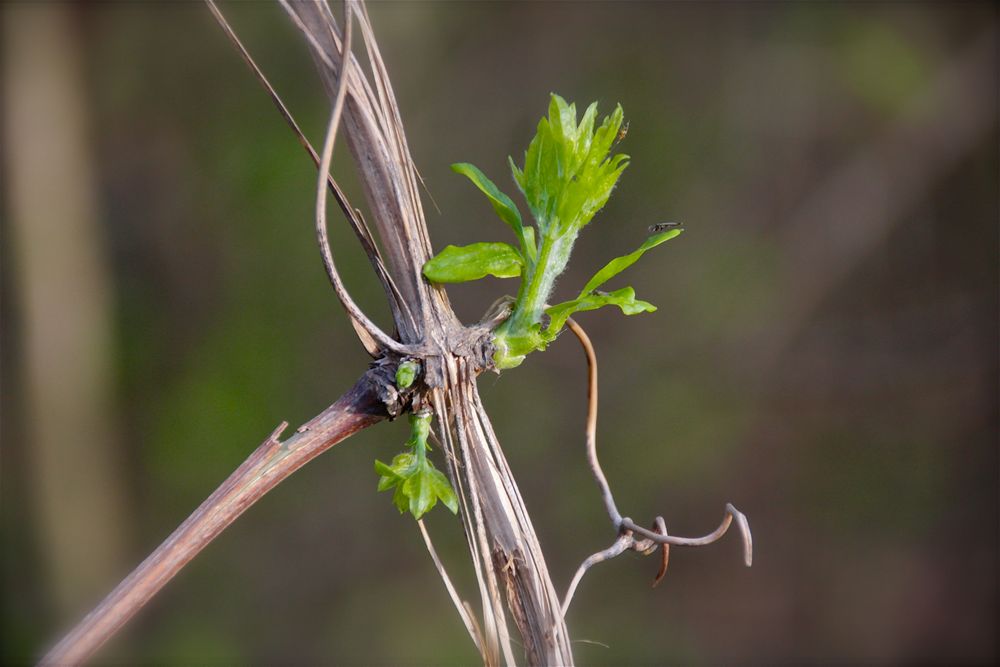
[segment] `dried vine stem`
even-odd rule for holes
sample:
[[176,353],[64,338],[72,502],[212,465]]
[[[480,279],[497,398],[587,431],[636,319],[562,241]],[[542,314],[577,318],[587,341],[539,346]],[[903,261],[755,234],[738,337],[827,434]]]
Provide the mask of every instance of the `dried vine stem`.
[[448,593],[468,632],[472,638],[477,648],[482,652],[484,643],[484,638],[474,616],[470,611],[466,602],[461,599],[445,567],[439,557],[435,548],[431,537],[422,518],[417,523],[426,548],[434,564],[440,575]]
[[177,573],[249,507],[306,463],[351,435],[388,417],[386,408],[379,396],[379,379],[374,370],[365,374],[353,388],[284,442],[278,439],[288,424],[283,423],[151,554],[69,633],[42,658],[41,665],[78,665],[88,659]]
[[662,555],[661,567],[652,585],[657,585],[666,572],[670,546],[704,546],[719,540],[728,530],[735,518],[743,541],[745,566],[750,567],[752,563],[752,537],[747,518],[732,505],[727,503],[725,516],[718,528],[710,534],[695,539],[668,535],[663,517],[658,516],[655,520],[655,530],[649,530],[634,523],[631,518],[621,516],[618,510],[608,482],[597,456],[596,437],[598,398],[598,374],[596,353],[590,338],[578,323],[570,317],[566,325],[580,342],[587,358],[588,376],[588,408],[586,426],[586,444],[588,464],[601,492],[603,502],[611,522],[618,534],[611,546],[588,557],[580,566],[574,576],[561,606],[561,613],[565,616],[581,579],[590,568],[597,564],[618,556],[629,550],[649,555],[660,547]]
[[[412,320],[393,314],[403,344],[428,343],[432,346],[449,347],[440,336],[462,328],[449,307],[445,291],[422,280],[421,268],[432,254],[417,185],[416,169],[409,154],[398,108],[363,3],[357,3],[356,22],[367,52],[371,81],[352,53],[347,56],[351,66],[345,69],[346,87],[343,115],[347,144],[357,163],[366,200],[372,213],[371,220],[382,246],[387,267],[412,315]],[[281,4],[305,38],[330,98],[336,99],[343,59],[342,31],[326,2],[291,2],[281,0]]]
[[[559,609],[559,602],[526,509],[477,393],[475,378],[489,363],[487,327],[463,327],[453,314],[443,289],[422,279],[421,270],[432,254],[418,189],[419,179],[407,146],[399,111],[364,5],[359,3],[356,17],[367,54],[370,80],[359,65],[346,68],[347,90],[343,114],[347,142],[361,173],[366,197],[389,270],[413,312],[414,323],[396,321],[404,344],[420,345],[428,397],[437,418],[438,436],[447,455],[449,476],[460,495],[460,509],[482,603],[482,641],[478,643],[485,664],[519,663],[507,624],[508,612],[522,638],[528,664],[573,664],[570,642]],[[307,40],[330,98],[337,99],[339,73],[343,65],[342,32],[325,2],[287,2],[281,3]]]
[[[384,290],[395,319],[404,319],[412,324],[413,317],[387,269],[373,237],[358,209],[351,205],[346,195],[333,176],[327,173],[327,185],[363,248]],[[321,162],[320,157],[306,137],[292,114],[244,45],[218,7],[214,0],[205,0],[213,16],[249,67],[272,101],[281,116],[318,169]],[[372,358],[379,357],[380,350],[374,340],[352,319],[355,329]],[[333,259],[328,240],[321,239],[321,252]],[[328,270],[328,276],[333,280]]]
[[327,228],[327,184],[335,141],[346,97],[348,76],[354,59],[342,56],[351,53],[353,29],[352,12],[353,0],[344,0],[345,12],[345,36],[341,47],[343,67],[338,78],[335,98],[320,159],[316,203],[316,233],[325,269],[336,294],[360,337],[370,348],[369,339],[374,341],[380,348],[379,355],[386,349],[401,355],[415,354],[418,350],[413,346],[404,345],[387,335],[364,314],[347,291],[336,268],[329,242]]

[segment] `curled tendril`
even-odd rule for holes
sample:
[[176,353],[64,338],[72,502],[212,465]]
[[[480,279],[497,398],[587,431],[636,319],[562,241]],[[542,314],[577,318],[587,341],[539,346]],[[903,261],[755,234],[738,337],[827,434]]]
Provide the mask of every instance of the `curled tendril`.
[[598,394],[596,353],[589,338],[581,326],[571,318],[565,322],[584,348],[588,364],[588,408],[586,434],[588,463],[601,492],[607,513],[618,532],[616,539],[608,548],[593,554],[583,561],[572,579],[562,606],[562,613],[564,617],[583,575],[594,565],[616,557],[629,550],[648,556],[660,548],[661,554],[661,564],[653,583],[654,587],[664,578],[669,562],[669,550],[671,546],[704,546],[716,542],[726,534],[734,520],[742,538],[744,563],[749,568],[752,564],[752,536],[747,517],[730,503],[726,504],[724,516],[720,524],[712,533],[699,537],[684,537],[669,535],[663,517],[657,515],[652,530],[638,525],[629,517],[622,517],[618,510],[608,482],[598,459],[596,449],[596,430]]

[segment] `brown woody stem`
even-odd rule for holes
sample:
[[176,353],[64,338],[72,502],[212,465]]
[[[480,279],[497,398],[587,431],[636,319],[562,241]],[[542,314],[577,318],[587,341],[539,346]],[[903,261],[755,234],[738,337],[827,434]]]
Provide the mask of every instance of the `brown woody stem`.
[[285,421],[147,558],[40,661],[42,665],[75,665],[84,662],[91,656],[189,562],[249,507],[306,463],[349,436],[386,418],[388,413],[376,393],[376,380],[369,371],[351,389],[316,417],[298,429],[294,436],[283,442],[278,437],[288,426]]

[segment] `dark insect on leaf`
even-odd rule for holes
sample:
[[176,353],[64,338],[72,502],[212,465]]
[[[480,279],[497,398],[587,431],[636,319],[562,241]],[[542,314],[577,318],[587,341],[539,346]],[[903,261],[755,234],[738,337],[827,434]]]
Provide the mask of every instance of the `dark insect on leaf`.
[[616,139],[616,144],[621,142],[626,138],[629,128],[629,122],[626,120],[619,130]]
[[651,225],[648,229],[650,233],[655,233],[673,229],[683,229],[684,227],[683,223],[677,222],[664,222]]

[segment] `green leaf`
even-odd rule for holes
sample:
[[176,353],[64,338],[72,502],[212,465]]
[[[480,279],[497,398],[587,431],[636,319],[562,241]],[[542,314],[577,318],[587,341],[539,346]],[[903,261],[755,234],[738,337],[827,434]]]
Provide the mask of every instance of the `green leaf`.
[[545,312],[550,316],[550,322],[543,335],[549,340],[553,340],[570,316],[577,312],[593,310],[609,305],[614,305],[619,307],[625,315],[631,315],[643,312],[653,312],[657,307],[645,301],[637,300],[633,288],[627,287],[608,293],[599,292],[585,295],[571,301],[563,302],[550,307]]
[[429,281],[437,283],[457,283],[475,280],[491,275],[502,278],[520,277],[524,261],[517,250],[505,243],[476,243],[466,246],[457,246],[449,245],[424,265],[423,274]]
[[451,169],[455,172],[466,176],[481,191],[486,195],[498,216],[511,227],[522,246],[522,250],[527,250],[521,216],[515,204],[508,196],[498,189],[496,185],[476,167],[469,163],[456,163],[451,165]]
[[436,469],[430,461],[425,461],[424,465],[413,475],[407,479],[403,486],[403,492],[409,500],[408,509],[416,519],[420,518],[436,505],[439,500],[455,514],[458,509],[458,499],[444,474]]
[[403,486],[403,492],[409,499],[409,510],[415,519],[419,519],[436,504],[437,498],[434,493],[430,476],[426,466],[406,480]]
[[399,476],[404,477],[410,474],[416,463],[417,456],[410,452],[402,452],[394,457],[390,468]]
[[404,489],[404,483],[401,483],[396,486],[393,496],[393,503],[401,515],[405,513],[410,509],[410,501]]
[[427,459],[417,460],[410,453],[395,457],[394,462],[402,456],[411,457],[407,461],[413,463],[402,469],[376,461],[376,471],[383,475],[379,483],[379,491],[395,488],[392,501],[401,513],[409,512],[418,520],[440,501],[454,513],[458,511],[458,499],[446,476],[434,467],[433,463]]
[[378,483],[378,491],[384,491],[394,487],[404,481],[414,471],[414,454],[409,452],[404,452],[394,457],[391,466],[384,463],[378,460],[375,461],[375,470],[381,477]]
[[627,165],[628,156],[622,155],[608,157],[623,119],[623,113],[619,105],[595,131],[596,103],[589,106],[578,125],[576,117],[576,108],[554,93],[550,99],[548,117],[541,120],[525,154],[524,168],[520,169],[510,160],[513,176],[525,197],[543,236],[575,235],[605,204],[621,173]]
[[430,471],[430,481],[433,493],[446,506],[455,514],[458,512],[458,499],[447,478],[443,473],[433,467]]
[[379,480],[377,489],[379,492],[387,490],[395,486],[401,479],[399,475],[384,463],[376,459],[375,464],[375,472],[381,476]]
[[674,229],[652,235],[635,251],[629,254],[615,258],[607,264],[592,277],[581,291],[579,296],[582,297],[591,292],[632,265],[648,250],[664,242],[680,235],[682,229]]
[[[573,313],[615,304],[627,315],[656,310],[652,304],[636,299],[631,287],[608,293],[594,291],[631,266],[648,250],[678,235],[680,230],[670,230],[650,236],[635,252],[614,259],[599,270],[574,300],[546,307],[557,279],[564,270],[579,232],[605,205],[629,161],[628,155],[612,153],[623,124],[623,112],[620,105],[598,122],[597,103],[589,105],[579,119],[576,106],[552,93],[546,115],[538,123],[520,166],[508,158],[514,179],[525,198],[536,223],[534,227],[522,225],[522,281],[511,314],[493,330],[494,364],[497,369],[514,368],[531,352],[543,349],[553,341]],[[471,165],[456,165],[455,170],[467,174],[491,199],[501,217],[505,217],[509,198],[500,199],[496,187]],[[477,277],[483,273],[481,266],[468,273]]]
[[[529,257],[518,297],[510,317],[497,329],[494,340],[497,350],[493,358],[498,368],[517,366],[531,349],[521,353],[521,341],[530,342],[532,328],[540,325],[543,313],[557,278],[564,270],[579,232],[606,203],[628,161],[628,156],[610,154],[623,120],[623,113],[620,105],[597,126],[597,105],[591,103],[578,123],[576,107],[554,93],[550,98],[547,117],[542,118],[524,156],[523,169],[509,159],[514,178],[525,197],[537,225],[538,244],[537,257]],[[542,349],[548,340],[539,335],[538,344],[533,350]]]
[[398,454],[389,466],[376,459],[375,470],[381,476],[378,485],[379,492],[394,489],[393,502],[401,514],[408,511],[418,520],[435,505],[439,500],[456,514],[458,506],[458,500],[447,479],[426,457],[427,445],[432,415],[429,412],[410,414],[411,436],[407,443],[413,450]]

